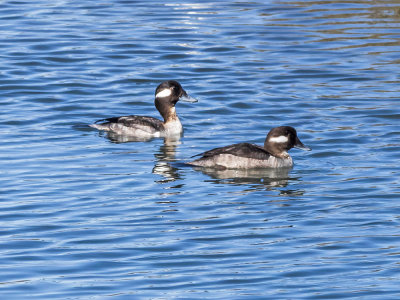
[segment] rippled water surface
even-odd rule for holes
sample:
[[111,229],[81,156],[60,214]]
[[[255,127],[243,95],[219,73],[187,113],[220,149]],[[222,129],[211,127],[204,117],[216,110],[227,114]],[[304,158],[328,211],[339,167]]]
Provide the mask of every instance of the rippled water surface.
[[[0,114],[1,205],[0,214],[0,296],[4,299],[197,299],[400,299],[400,147],[400,5],[398,1],[260,1],[246,2],[220,1],[57,1],[1,1],[0,6]],[[280,125],[295,126],[303,143],[313,148],[312,152],[290,151],[296,166],[290,171],[267,171],[198,170],[182,164],[196,154],[214,147],[243,142],[262,144],[269,129]],[[179,80],[188,93],[200,99],[197,104],[178,102],[177,110],[185,129],[184,137],[174,142],[156,139],[146,142],[131,142],[129,138],[106,135],[86,126],[97,119],[127,114],[158,116],[153,103],[155,86],[167,79]]]

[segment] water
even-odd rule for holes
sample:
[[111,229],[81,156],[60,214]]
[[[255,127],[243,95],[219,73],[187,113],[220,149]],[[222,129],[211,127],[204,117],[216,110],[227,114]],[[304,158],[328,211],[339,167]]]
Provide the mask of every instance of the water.
[[[290,1],[239,2],[225,1],[193,3],[186,1],[60,1],[4,1],[0,4],[1,176],[0,243],[0,296],[4,299],[76,299],[399,299],[400,139],[399,107],[400,7],[398,1]],[[183,165],[191,156],[214,147],[243,141],[262,144],[269,129],[279,125],[295,126],[302,141],[313,148],[312,152],[290,151],[296,166],[289,172],[245,171],[203,171]],[[154,88],[165,79],[178,79],[187,91],[201,101],[195,104],[178,102],[177,109],[185,129],[184,137],[178,143],[156,139],[147,142],[131,142],[92,130],[87,125],[100,118],[129,114],[158,116],[153,105]]]

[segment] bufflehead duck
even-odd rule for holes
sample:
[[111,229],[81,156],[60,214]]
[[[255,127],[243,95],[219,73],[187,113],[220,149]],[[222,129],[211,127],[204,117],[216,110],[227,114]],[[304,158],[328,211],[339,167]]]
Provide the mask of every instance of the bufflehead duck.
[[[97,129],[111,132],[115,134],[134,136],[143,138],[162,137],[169,137],[181,135],[183,131],[181,123],[176,113],[175,106],[178,101],[181,100],[189,102],[198,102],[195,98],[190,97],[178,82],[173,80],[163,81],[156,89],[155,94],[155,106],[165,121],[146,116],[137,116],[133,115],[107,118],[99,120],[89,126]],[[97,124],[102,121],[104,123]]]
[[271,129],[267,136],[263,147],[254,144],[246,143],[241,143],[213,149],[197,155],[202,155],[202,157],[187,164],[209,168],[232,169],[269,168],[293,167],[293,161],[287,151],[294,147],[309,151],[312,150],[300,141],[294,128],[289,126],[282,126]]

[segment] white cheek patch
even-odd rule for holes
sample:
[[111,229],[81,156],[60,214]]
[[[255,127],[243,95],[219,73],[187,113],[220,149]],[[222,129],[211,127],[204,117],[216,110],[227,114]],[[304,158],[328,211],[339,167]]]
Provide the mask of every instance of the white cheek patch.
[[170,96],[172,94],[172,90],[167,88],[168,89],[165,89],[161,91],[156,94],[156,98],[161,98]]
[[270,142],[280,143],[284,143],[288,142],[288,137],[286,136],[280,136],[278,137],[274,137],[270,139]]

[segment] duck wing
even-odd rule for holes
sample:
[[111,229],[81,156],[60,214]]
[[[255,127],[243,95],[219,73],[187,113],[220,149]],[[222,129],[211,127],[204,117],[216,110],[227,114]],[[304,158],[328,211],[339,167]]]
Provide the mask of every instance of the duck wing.
[[141,130],[154,132],[163,130],[163,122],[158,119],[151,117],[145,116],[141,116],[129,115],[131,116],[126,116],[114,117],[98,120],[94,123],[97,124],[103,122],[99,125],[105,125],[105,126],[113,124],[117,124],[134,129],[138,129]]
[[216,148],[193,156],[193,157],[202,155],[202,158],[207,158],[218,155],[223,154],[230,154],[239,157],[251,158],[253,159],[264,160],[269,159],[270,155],[265,149],[260,146],[254,144],[246,143],[241,143],[237,144],[233,144],[228,146]]

